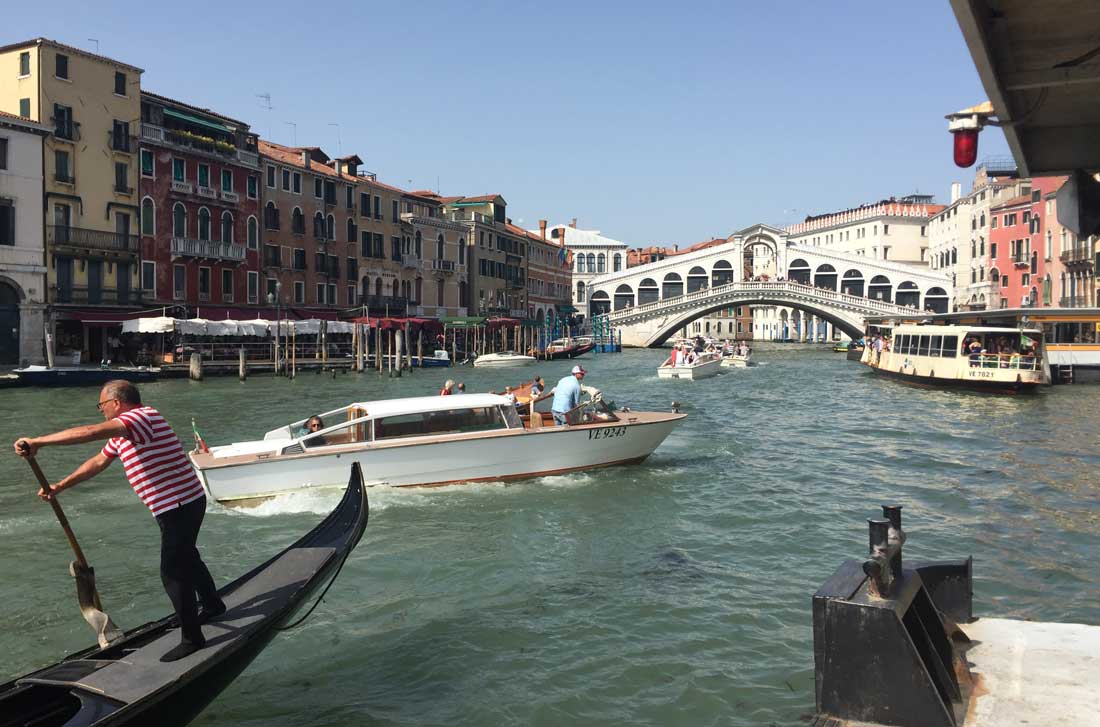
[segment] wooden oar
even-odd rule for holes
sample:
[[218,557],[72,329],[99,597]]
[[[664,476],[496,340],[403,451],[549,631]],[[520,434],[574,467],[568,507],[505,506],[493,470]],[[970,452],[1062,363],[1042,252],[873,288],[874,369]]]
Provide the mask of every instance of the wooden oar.
[[[55,494],[48,500],[67,538],[76,559],[70,563],[70,573],[76,581],[79,607],[84,618],[96,632],[97,640],[101,648],[106,648],[111,641],[121,636],[122,632],[102,609],[100,599],[95,584],[94,569],[89,566]],[[50,493],[51,487],[47,479],[33,456],[27,456],[27,460],[42,489]]]

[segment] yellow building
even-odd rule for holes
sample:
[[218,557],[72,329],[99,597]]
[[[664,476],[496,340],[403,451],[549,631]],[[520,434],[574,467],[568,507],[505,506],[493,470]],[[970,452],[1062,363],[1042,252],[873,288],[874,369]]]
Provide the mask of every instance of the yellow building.
[[40,38],[0,47],[0,109],[48,126],[53,130],[44,143],[44,196],[48,297],[57,325],[57,349],[83,352],[85,361],[112,357],[106,343],[116,329],[108,325],[112,315],[103,309],[140,306],[138,222],[139,216],[136,136],[140,129],[140,90],[142,69],[47,39]]

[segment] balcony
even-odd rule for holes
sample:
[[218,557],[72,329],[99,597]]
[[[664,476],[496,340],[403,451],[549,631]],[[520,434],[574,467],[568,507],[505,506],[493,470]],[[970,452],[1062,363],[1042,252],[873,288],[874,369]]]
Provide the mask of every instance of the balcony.
[[394,313],[404,313],[408,307],[409,303],[408,299],[403,297],[371,295],[362,297],[361,304],[371,310],[376,311]]
[[224,201],[228,203],[237,204],[239,201],[239,194],[234,192],[222,191],[220,193],[220,198]]
[[172,180],[170,184],[170,191],[185,194],[191,194],[193,190],[192,184],[184,181]]
[[223,159],[227,157],[238,161],[242,164],[255,168],[260,166],[258,153],[242,149],[223,141],[210,141],[205,137],[184,131],[172,130],[146,123],[142,123],[141,132],[141,139],[148,141],[175,147],[189,151],[202,152]]
[[114,151],[128,154],[134,152],[134,144],[130,135],[116,134],[112,131],[108,131],[109,147]]
[[511,289],[525,289],[526,285],[525,281],[521,280],[513,280],[507,280],[507,287]]
[[1078,296],[1061,297],[1059,300],[1059,307],[1068,308],[1075,308],[1090,307],[1090,302],[1087,296],[1078,295]]
[[63,304],[102,305],[142,305],[141,291],[136,289],[118,291],[117,289],[64,286],[56,286],[50,290],[50,302]]
[[134,191],[132,187],[122,184],[116,183],[113,188],[115,193],[121,195],[132,195]]
[[137,235],[52,225],[47,225],[46,229],[47,235],[47,243],[60,248],[76,248],[88,250],[111,251],[133,254],[139,253],[139,239]]
[[419,259],[416,255],[408,254],[404,254],[402,257],[402,267],[405,268],[415,269],[421,266]]
[[198,196],[210,199],[217,199],[218,193],[213,188],[202,186],[197,187],[197,194]]
[[60,172],[55,172],[54,177],[55,182],[70,185],[75,184],[75,177],[71,174],[66,172],[62,172],[58,171]]
[[245,260],[246,250],[244,245],[215,241],[209,241],[186,238],[172,237],[171,242],[171,253],[173,257],[192,257],[239,262]]
[[1010,256],[1014,266],[1030,266],[1030,254],[1026,253],[1017,253]]
[[1080,247],[1072,248],[1062,251],[1060,255],[1060,260],[1066,264],[1076,264],[1093,262],[1093,253],[1091,247]]

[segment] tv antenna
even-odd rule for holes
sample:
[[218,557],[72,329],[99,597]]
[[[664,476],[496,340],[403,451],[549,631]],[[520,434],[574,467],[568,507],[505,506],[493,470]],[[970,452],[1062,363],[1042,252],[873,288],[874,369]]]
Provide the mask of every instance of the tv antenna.
[[99,54],[100,43],[98,39],[92,38],[88,38],[87,40],[96,44],[96,53]]
[[261,94],[253,94],[256,98],[260,99],[260,107],[264,109],[268,112],[268,126],[267,135],[270,140],[272,135],[271,122],[271,112],[273,108],[271,101],[271,96],[269,92],[266,92]]
[[340,124],[336,123],[330,123],[327,125],[331,126],[336,127],[337,141],[337,152],[338,156],[342,155],[342,144],[340,134]]
[[297,147],[296,134],[296,123],[288,121],[284,121],[283,123],[292,127],[293,133],[293,146]]

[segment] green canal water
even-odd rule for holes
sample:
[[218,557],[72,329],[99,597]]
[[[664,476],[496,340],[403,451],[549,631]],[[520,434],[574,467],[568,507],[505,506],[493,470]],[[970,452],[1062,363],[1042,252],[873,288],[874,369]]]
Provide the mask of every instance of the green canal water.
[[[588,380],[620,405],[664,410],[676,399],[691,416],[644,464],[502,485],[483,484],[422,491],[371,490],[371,524],[322,606],[299,628],[280,635],[196,721],[200,725],[798,725],[814,708],[810,596],[844,559],[866,553],[866,520],[882,502],[903,503],[907,559],[975,555],[975,611],[1038,620],[1100,623],[1100,455],[1100,387],[1059,387],[1031,397],[1009,398],[920,390],[876,379],[862,367],[820,347],[759,346],[756,366],[700,382],[657,381],[661,351],[587,356]],[[15,437],[98,420],[94,389],[0,391],[0,623],[1,677],[16,676],[90,644],[90,632],[76,610],[67,547],[48,507],[36,499],[29,470],[10,449]],[[143,397],[167,416],[189,445],[191,416],[211,444],[255,437],[283,423],[355,400],[435,393],[447,376],[466,381],[470,391],[499,389],[520,375],[467,369],[419,371],[395,381],[371,374],[248,380],[168,381],[144,386]],[[96,575],[106,608],[123,628],[136,626],[170,611],[157,574],[158,530],[116,466],[62,499]],[[243,514],[212,505],[199,542],[218,582],[225,583],[310,530],[335,501],[292,496]],[[39,464],[57,479],[96,450],[92,445],[43,450]],[[553,382],[571,365],[563,361],[529,368]]]

